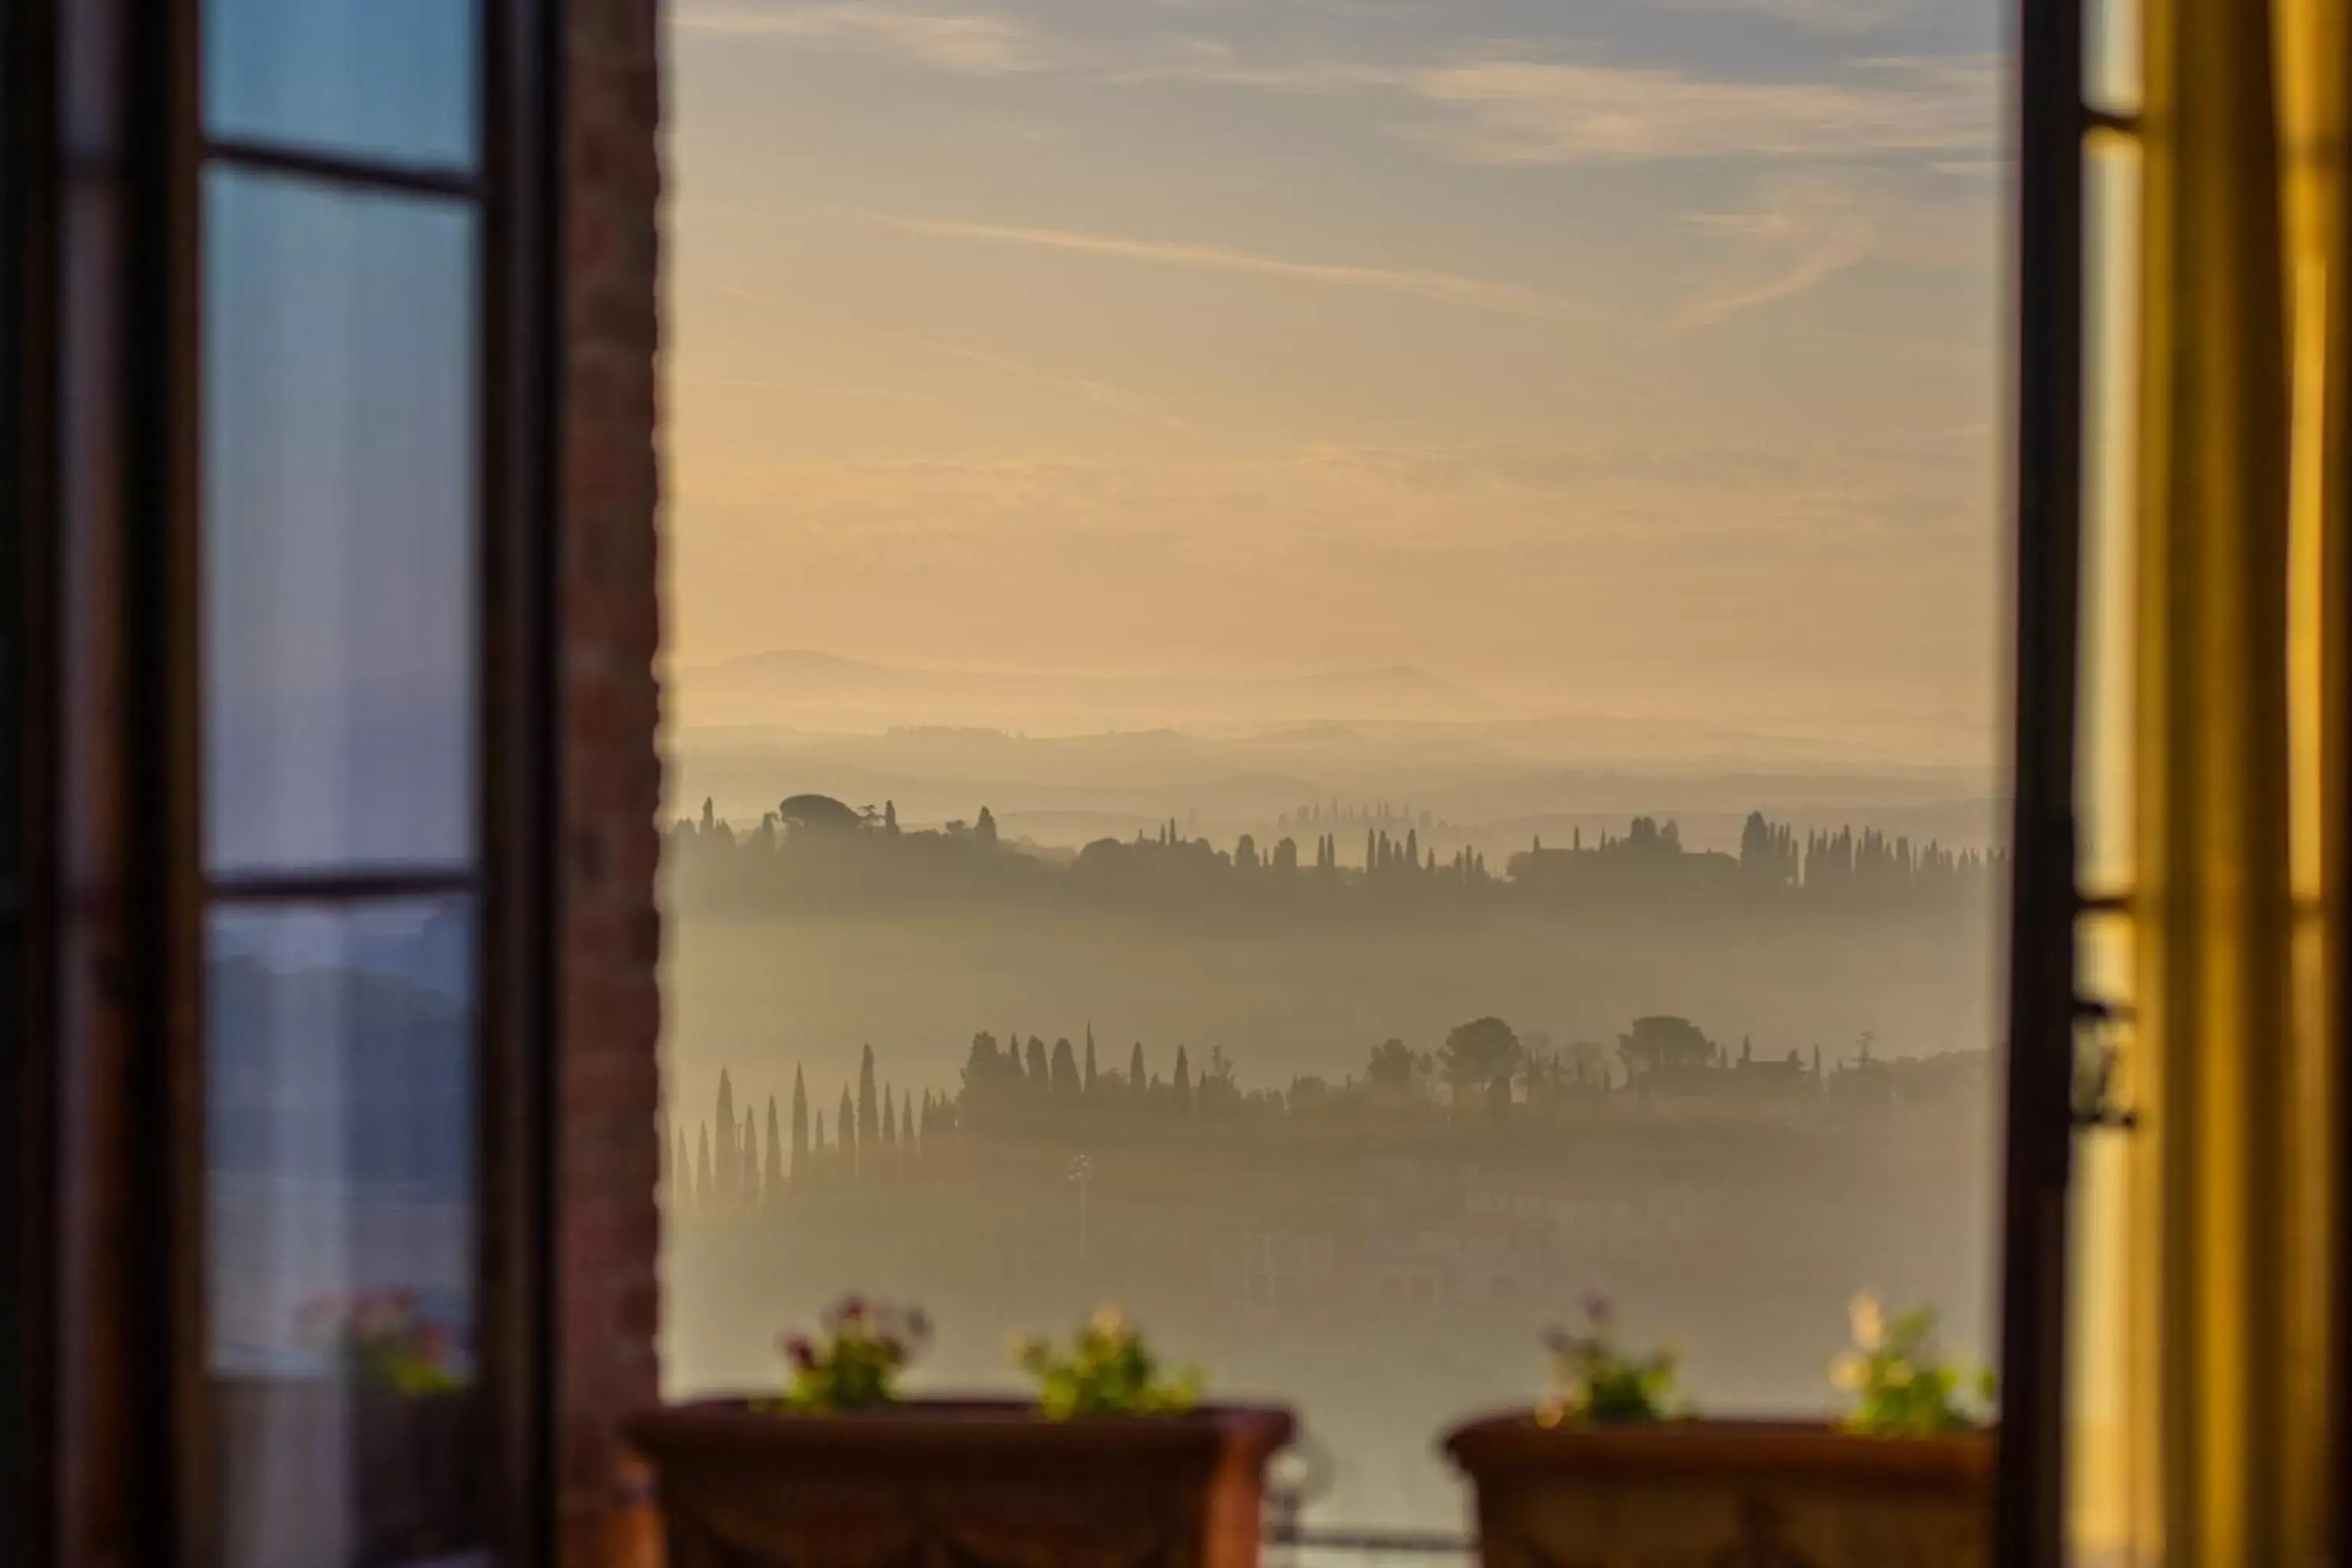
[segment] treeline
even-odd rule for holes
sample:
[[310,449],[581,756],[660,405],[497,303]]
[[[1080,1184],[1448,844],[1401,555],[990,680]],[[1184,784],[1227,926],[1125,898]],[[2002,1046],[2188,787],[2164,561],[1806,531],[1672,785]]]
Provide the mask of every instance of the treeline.
[[1246,833],[1223,848],[1170,822],[1129,839],[1099,838],[1068,859],[1003,842],[990,811],[936,828],[902,829],[893,805],[862,813],[824,796],[792,797],[746,833],[718,818],[707,801],[700,818],[679,820],[668,833],[668,862],[678,897],[689,902],[744,908],[817,909],[969,898],[994,903],[1053,901],[1332,911],[1355,908],[1508,907],[1613,910],[1648,906],[1792,911],[1878,911],[1967,905],[1991,893],[2005,872],[2004,856],[1850,827],[1799,836],[1791,826],[1751,813],[1738,854],[1685,849],[1675,821],[1636,816],[1625,833],[1546,846],[1539,837],[1497,870],[1473,848],[1441,856],[1412,817],[1381,818],[1411,826],[1328,826],[1346,814],[1303,811],[1290,820],[1318,829],[1306,838],[1287,832],[1267,844]]
[[1821,1047],[1759,1057],[1746,1039],[1735,1051],[1679,1016],[1637,1018],[1612,1047],[1583,1040],[1561,1047],[1490,1016],[1456,1026],[1435,1049],[1417,1050],[1392,1037],[1370,1048],[1360,1074],[1295,1077],[1286,1089],[1244,1089],[1223,1048],[1213,1047],[1198,1065],[1181,1046],[1163,1076],[1136,1042],[1120,1063],[1099,1051],[1090,1026],[1080,1042],[983,1032],[972,1036],[955,1091],[907,1091],[880,1079],[872,1047],[864,1047],[855,1089],[845,1083],[831,1116],[812,1105],[803,1070],[795,1069],[787,1115],[771,1095],[762,1120],[721,1069],[713,1119],[665,1133],[663,1181],[668,1203],[685,1212],[756,1208],[838,1190],[897,1186],[938,1173],[963,1149],[1155,1137],[1209,1129],[1239,1129],[1272,1137],[1350,1124],[1395,1128],[1466,1119],[1486,1124],[1647,1110],[1664,1104],[1717,1104],[1736,1110],[1876,1109],[1943,1100],[1986,1071],[1990,1052],[1892,1060],[1874,1054],[1874,1036],[1861,1036],[1853,1057],[1825,1066]]

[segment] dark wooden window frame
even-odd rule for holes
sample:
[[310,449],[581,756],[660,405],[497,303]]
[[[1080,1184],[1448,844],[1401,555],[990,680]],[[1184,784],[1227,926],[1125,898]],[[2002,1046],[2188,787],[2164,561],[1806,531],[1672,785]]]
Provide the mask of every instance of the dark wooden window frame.
[[2072,1163],[2076,899],[2075,803],[2084,291],[2083,136],[2084,132],[2083,0],[2016,0],[2013,102],[2020,169],[2012,214],[2015,317],[2012,430],[2015,645],[2011,669],[2013,802],[2002,1268],[2002,1413],[1993,1560],[2012,1568],[2058,1568],[2063,1563],[2068,1203]]
[[[472,896],[478,910],[479,1342],[498,1562],[525,1568],[554,1558],[552,1204],[557,1068],[553,932],[560,709],[554,449],[562,307],[557,233],[559,7],[550,0],[477,0],[483,35],[479,170],[461,178],[202,135],[199,119],[202,0],[21,0],[0,8],[0,720],[23,738],[0,787],[0,999],[6,999],[5,1242],[14,1283],[0,1326],[11,1369],[0,1384],[0,1533],[30,1562],[215,1563],[212,1498],[217,1473],[204,1337],[203,917],[212,903],[321,906],[444,890]],[[207,159],[308,180],[429,194],[470,202],[479,216],[479,858],[476,870],[207,878],[200,868],[200,177]]]

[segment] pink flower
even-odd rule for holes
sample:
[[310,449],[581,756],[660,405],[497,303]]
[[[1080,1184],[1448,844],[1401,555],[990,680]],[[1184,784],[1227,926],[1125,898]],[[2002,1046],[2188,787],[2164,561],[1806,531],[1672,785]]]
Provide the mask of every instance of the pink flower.
[[794,1334],[785,1337],[783,1350],[788,1360],[795,1369],[805,1372],[814,1370],[818,1363],[814,1348],[808,1337],[803,1334]]

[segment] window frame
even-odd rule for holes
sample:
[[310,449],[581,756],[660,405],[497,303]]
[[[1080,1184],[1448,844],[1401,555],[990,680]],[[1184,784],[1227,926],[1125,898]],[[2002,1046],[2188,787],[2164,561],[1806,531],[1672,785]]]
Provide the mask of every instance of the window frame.
[[2016,0],[2011,74],[2019,174],[2011,210],[2014,315],[2011,447],[2013,586],[2011,865],[2001,1267],[2001,1415],[1992,1560],[2019,1568],[2057,1568],[2063,1562],[2067,1281],[2074,1126],[2076,881],[2075,779],[2084,375],[2084,0]]
[[[8,1163],[0,1180],[12,1289],[0,1326],[12,1366],[0,1379],[0,1539],[27,1542],[29,1562],[214,1563],[218,1457],[206,1370],[204,934],[200,677],[201,175],[209,147],[200,122],[203,0],[31,0],[0,8],[0,717],[26,741],[10,759],[0,851],[0,984],[22,987],[0,1089]],[[476,800],[478,1360],[490,1484],[484,1529],[501,1568],[553,1562],[556,1551],[552,1262],[557,968],[554,953],[560,731],[555,447],[562,309],[557,228],[559,8],[549,0],[474,0],[481,47],[477,274]],[[240,148],[307,179],[382,174]],[[341,898],[369,888],[244,888],[261,897]]]
[[47,703],[52,596],[38,590],[54,562],[45,524],[51,512],[52,404],[36,390],[52,382],[55,317],[38,303],[53,297],[55,265],[55,74],[44,67],[56,58],[48,17],[35,6],[0,5],[0,733],[11,737],[12,753],[0,783],[0,1250],[9,1279],[27,1283],[0,1297],[0,1541],[24,1542],[35,1562],[42,1557],[50,1524],[38,1502],[54,1483],[54,1450],[41,1437],[56,1391],[52,1358],[33,1352],[53,1341],[47,1258],[53,1245],[53,1066],[47,909],[53,842],[38,826],[47,817],[53,718]]
[[[177,0],[175,182],[174,350],[185,401],[172,433],[184,479],[175,489],[176,700],[174,965],[179,980],[174,1145],[176,1377],[185,1394],[176,1458],[180,1562],[217,1563],[219,1436],[207,1387],[203,953],[209,911],[220,908],[337,910],[417,893],[464,894],[475,908],[477,1373],[486,1461],[493,1467],[485,1542],[501,1568],[523,1568],[554,1560],[552,1203],[555,1072],[552,836],[558,812],[553,429],[561,295],[552,206],[556,183],[554,7],[540,0],[473,0],[479,54],[477,164],[470,174],[405,167],[395,160],[208,134],[201,90],[204,0]],[[201,500],[203,177],[213,166],[283,176],[324,187],[462,200],[476,216],[476,848],[470,871],[391,868],[316,874],[204,873]]]

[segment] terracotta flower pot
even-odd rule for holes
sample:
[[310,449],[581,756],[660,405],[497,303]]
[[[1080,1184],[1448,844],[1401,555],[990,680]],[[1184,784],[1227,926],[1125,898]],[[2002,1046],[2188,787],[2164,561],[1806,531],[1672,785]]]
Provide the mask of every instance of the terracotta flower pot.
[[1210,1406],[1184,1415],[1052,1422],[1013,1402],[933,1402],[836,1416],[764,1414],[737,1401],[667,1408],[633,1423],[629,1437],[654,1468],[667,1530],[669,1568],[898,1568],[1136,1564],[1138,1568],[1253,1568],[1257,1561],[1265,1468],[1294,1430],[1290,1414],[1276,1408]]
[[1521,1413],[1474,1421],[1448,1436],[1445,1450],[1475,1484],[1482,1560],[1492,1568],[1986,1568],[1990,1563],[1991,1435],[1977,1434],[1916,1439],[1864,1438],[1822,1425],[1707,1421],[1614,1428],[1546,1428]]

